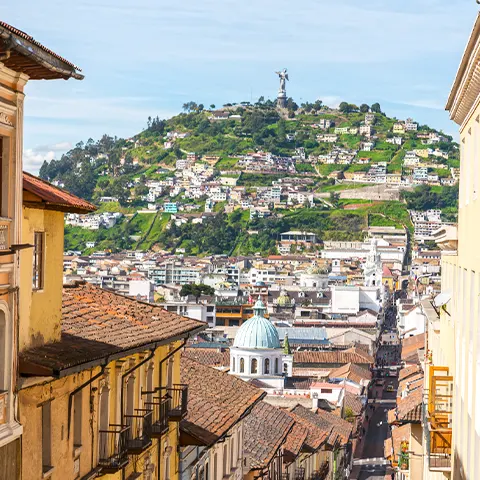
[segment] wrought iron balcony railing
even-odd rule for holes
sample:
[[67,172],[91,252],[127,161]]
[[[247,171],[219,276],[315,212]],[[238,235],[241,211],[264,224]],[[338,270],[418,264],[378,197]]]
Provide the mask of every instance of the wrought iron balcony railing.
[[150,410],[136,410],[137,413],[133,415],[124,415],[125,422],[129,429],[127,436],[127,449],[130,454],[137,454],[142,452],[151,445],[152,441],[151,442],[152,419],[153,412]]
[[152,411],[152,419],[151,434],[152,438],[159,438],[169,430],[168,413],[169,403],[168,399],[153,398],[152,402],[146,402],[145,404],[146,408]]
[[188,386],[181,384],[175,384],[170,387],[159,387],[155,390],[160,394],[160,399],[167,400],[168,418],[172,421],[179,421],[184,418],[187,412],[188,392]]
[[110,430],[99,430],[99,465],[101,468],[103,473],[114,473],[120,470],[128,464],[129,460],[128,456],[127,443],[130,427],[117,425],[110,425]]

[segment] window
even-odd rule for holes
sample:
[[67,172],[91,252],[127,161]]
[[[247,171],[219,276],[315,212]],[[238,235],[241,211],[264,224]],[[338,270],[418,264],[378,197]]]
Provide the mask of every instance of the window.
[[40,290],[44,288],[44,262],[45,240],[45,232],[35,232],[34,235],[33,263],[33,290]]
[[289,364],[285,363],[283,365],[283,371],[286,376],[288,373],[288,365]]
[[51,401],[41,406],[42,412],[41,411],[42,419],[42,459],[43,473],[48,472],[52,467],[52,459],[51,455],[52,451],[51,446]]
[[252,374],[256,374],[258,370],[258,362],[256,358],[253,358],[251,361],[251,372]]
[[79,391],[74,398],[74,413],[73,411],[74,419],[74,446],[77,447],[82,445],[82,391]]
[[214,462],[213,476],[213,480],[217,480],[217,474],[218,476],[217,470],[218,472],[218,465],[217,467],[218,461],[217,454],[215,453],[213,462]]
[[332,393],[332,389],[325,388],[321,388],[321,393],[325,393],[330,394]]
[[235,365],[236,361],[235,363],[235,358],[232,358],[232,372],[235,372]]
[[210,480],[209,475],[209,463],[207,463],[209,462],[205,463],[205,480]]
[[240,373],[244,373],[244,369],[245,363],[244,358],[241,358],[240,361]]
[[130,376],[127,382],[126,391],[127,389],[126,396],[126,409],[125,413],[128,415],[133,415],[134,411],[134,406],[135,384],[135,378],[134,376]]
[[279,373],[279,361],[277,357],[275,360],[275,369],[274,373],[277,374]]
[[270,361],[267,357],[264,362],[264,374],[269,374],[270,372]]
[[223,476],[226,476],[228,473],[228,448],[226,443],[223,448]]

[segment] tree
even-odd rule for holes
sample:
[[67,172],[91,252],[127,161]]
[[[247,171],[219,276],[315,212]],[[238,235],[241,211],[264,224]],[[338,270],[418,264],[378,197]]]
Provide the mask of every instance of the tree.
[[216,108],[215,104],[211,104],[210,107],[211,110],[214,110]]
[[346,102],[341,102],[339,106],[339,111],[343,113],[348,113],[349,108],[349,104]]
[[183,297],[191,295],[195,297],[197,303],[200,296],[203,295],[214,295],[215,291],[212,287],[204,284],[186,284],[181,287],[180,296]]
[[373,104],[372,103],[371,110],[372,112],[377,113],[382,113],[380,104],[378,102]]
[[204,106],[203,104],[199,104],[197,108],[197,110],[198,112],[202,112],[204,110]]
[[370,108],[367,104],[361,104],[360,107],[360,111],[361,113],[365,113],[369,112]]
[[334,208],[338,208],[339,204],[340,196],[340,194],[335,192],[330,192],[330,202]]

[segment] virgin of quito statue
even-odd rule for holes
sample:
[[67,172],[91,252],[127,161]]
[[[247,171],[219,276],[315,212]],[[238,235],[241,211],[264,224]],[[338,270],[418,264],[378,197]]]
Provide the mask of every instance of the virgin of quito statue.
[[290,80],[287,73],[287,69],[284,69],[281,71],[274,72],[279,76],[280,81],[280,85],[277,98],[277,106],[280,108],[285,108],[286,106],[286,100],[287,98],[285,84],[286,80]]

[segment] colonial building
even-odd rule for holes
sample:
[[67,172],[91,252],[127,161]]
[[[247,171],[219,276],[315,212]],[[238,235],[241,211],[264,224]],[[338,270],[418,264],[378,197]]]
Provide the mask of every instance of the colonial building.
[[480,211],[480,163],[478,146],[480,141],[480,62],[480,17],[478,15],[462,59],[446,106],[452,120],[460,127],[460,163],[458,238],[458,250],[442,253],[442,292],[434,303],[436,310],[426,301],[423,306],[426,317],[426,347],[425,390],[424,451],[425,457],[424,479],[469,479],[480,478],[480,324],[479,320],[480,304],[480,251],[478,247],[478,238]]
[[4,478],[15,479],[20,477],[20,438],[22,431],[15,408],[15,385],[18,372],[17,353],[19,323],[18,319],[19,291],[20,283],[18,267],[18,252],[28,245],[22,245],[21,224],[22,220],[22,177],[24,89],[29,80],[83,78],[77,67],[42,45],[25,33],[3,22],[0,22],[0,159],[1,165],[0,232],[0,363],[2,367],[0,375],[0,473]]
[[253,309],[254,315],[240,327],[235,337],[234,343],[230,350],[230,373],[238,376],[244,380],[258,380],[272,388],[283,389],[285,376],[292,376],[293,356],[283,351],[276,328],[264,315],[266,308],[261,300],[257,300]]
[[246,454],[244,450],[245,422],[251,410],[267,394],[254,386],[235,377],[191,360],[183,355],[181,362],[181,381],[189,387],[188,413],[180,424],[181,463],[180,468],[182,480],[189,480],[193,478],[200,480],[242,479],[244,474],[248,472],[244,464]]
[[90,285],[80,284],[66,285],[62,292],[63,212],[85,212],[94,209],[92,205],[31,175],[25,174],[22,243],[34,246],[21,252],[20,263],[19,393],[18,398],[20,423],[24,426],[22,446],[22,477],[26,479],[126,478],[167,479],[178,478],[179,467],[178,446],[179,442],[178,423],[186,413],[187,389],[180,382],[180,351],[187,338],[204,329],[206,324],[168,312],[160,307],[137,301]]

